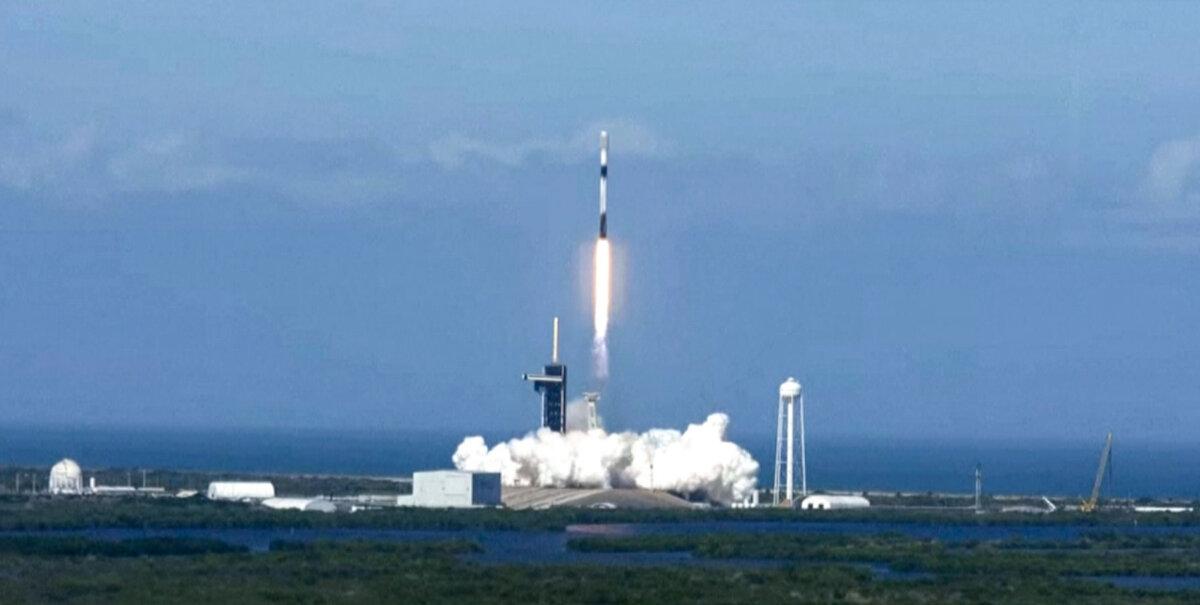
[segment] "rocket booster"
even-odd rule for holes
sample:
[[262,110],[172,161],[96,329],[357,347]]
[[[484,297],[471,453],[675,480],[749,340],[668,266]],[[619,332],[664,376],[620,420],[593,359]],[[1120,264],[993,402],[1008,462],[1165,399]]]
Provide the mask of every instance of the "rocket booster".
[[605,130],[600,132],[600,161],[599,208],[600,215],[599,230],[599,236],[602,240],[607,238],[607,178],[608,156],[608,134]]

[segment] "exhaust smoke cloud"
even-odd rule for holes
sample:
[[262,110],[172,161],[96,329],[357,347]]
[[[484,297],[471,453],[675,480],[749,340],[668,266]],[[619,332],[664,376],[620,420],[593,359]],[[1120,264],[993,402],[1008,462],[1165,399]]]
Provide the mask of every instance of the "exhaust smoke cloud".
[[560,433],[546,429],[488,447],[483,437],[473,436],[464,439],[453,454],[453,462],[459,470],[499,472],[504,485],[515,486],[600,488],[631,487],[669,491],[727,504],[745,499],[755,488],[759,465],[746,450],[725,438],[730,418],[722,413],[713,413],[703,423],[690,425],[682,432],[671,429],[652,429],[640,434],[630,432],[608,433],[601,429]]

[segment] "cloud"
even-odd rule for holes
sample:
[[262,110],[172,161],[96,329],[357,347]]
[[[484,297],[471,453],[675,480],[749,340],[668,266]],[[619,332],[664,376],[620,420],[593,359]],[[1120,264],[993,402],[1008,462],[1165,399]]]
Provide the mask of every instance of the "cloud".
[[1159,144],[1146,160],[1140,175],[1131,179],[1132,183],[1117,194],[1109,207],[1090,217],[1091,221],[1078,223],[1067,236],[1068,243],[1093,247],[1116,247],[1191,254],[1200,252],[1200,136],[1172,140]]
[[119,191],[146,191],[172,193],[191,191],[214,187],[248,177],[247,171],[227,164],[197,143],[196,139],[180,134],[171,134],[141,140],[113,155],[107,162],[107,170],[113,186]]
[[613,146],[619,145],[622,155],[634,157],[665,157],[671,155],[674,145],[644,125],[630,120],[605,120],[591,123],[570,135],[535,138],[509,143],[500,143],[485,141],[460,134],[453,134],[434,141],[429,147],[429,158],[442,167],[450,169],[457,168],[473,158],[480,158],[511,167],[516,167],[536,158],[567,164],[585,160],[595,155],[600,130],[609,130]]
[[1170,141],[1158,146],[1150,157],[1142,187],[1142,194],[1136,209],[1129,217],[1152,222],[1200,219],[1200,136]]
[[163,132],[129,138],[114,135],[90,124],[59,132],[35,128],[26,121],[0,112],[0,187],[35,195],[43,200],[88,205],[101,204],[129,193],[152,194],[149,198],[164,199],[174,195],[242,184],[277,191],[299,202],[340,203],[379,199],[399,188],[401,177],[396,174],[401,158],[389,147],[375,140],[353,139],[314,140],[290,138],[217,139],[189,131]]
[[0,112],[0,186],[34,194],[42,199],[92,205],[120,198],[123,194],[136,193],[161,198],[237,185],[273,191],[303,205],[332,206],[389,203],[401,196],[419,205],[421,197],[446,201],[445,184],[427,171],[430,164],[452,169],[476,160],[516,168],[533,161],[570,164],[595,158],[598,131],[609,129],[623,156],[662,157],[669,155],[673,145],[644,126],[629,120],[596,121],[568,135],[535,138],[513,143],[492,143],[461,135],[448,135],[428,144],[403,144],[370,137],[320,138],[281,136],[219,138],[189,130],[144,133],[132,137],[87,125],[57,133],[32,127],[27,120]]
[[97,147],[97,128],[87,125],[57,135],[39,135],[26,122],[13,118],[0,125],[0,184],[22,191],[41,191],[57,189],[80,178],[88,169]]
[[19,118],[0,122],[0,185],[20,191],[35,193],[50,199],[83,202],[101,201],[125,192],[158,192],[175,193],[212,187],[246,176],[244,172],[222,161],[219,155],[202,144],[198,137],[177,133],[169,133],[127,141],[105,136],[100,128],[92,124],[86,124],[58,133],[38,129]]

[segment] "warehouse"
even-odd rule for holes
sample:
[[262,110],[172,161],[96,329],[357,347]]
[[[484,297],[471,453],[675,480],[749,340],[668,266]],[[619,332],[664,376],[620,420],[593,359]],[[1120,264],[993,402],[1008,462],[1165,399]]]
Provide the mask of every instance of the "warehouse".
[[413,494],[405,496],[398,496],[397,504],[401,506],[412,506],[428,508],[459,508],[501,506],[501,486],[499,473],[476,472],[452,470],[414,472],[413,479]]
[[315,498],[277,497],[263,500],[261,504],[265,507],[277,510],[293,510],[313,512],[321,512],[330,513],[337,512],[337,507],[332,501],[322,498]]
[[230,500],[234,501],[263,500],[275,497],[275,490],[273,484],[269,482],[235,481],[215,481],[210,483],[206,495],[209,500]]
[[812,495],[803,499],[800,508],[804,510],[839,510],[869,508],[870,502],[865,498],[860,496],[844,495]]

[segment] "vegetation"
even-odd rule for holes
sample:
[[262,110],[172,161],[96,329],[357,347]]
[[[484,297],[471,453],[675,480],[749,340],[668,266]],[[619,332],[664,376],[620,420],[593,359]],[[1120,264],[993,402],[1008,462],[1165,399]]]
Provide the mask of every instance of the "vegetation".
[[696,557],[719,559],[780,559],[810,563],[846,562],[884,564],[897,571],[927,572],[942,577],[970,575],[996,575],[1026,578],[1036,576],[1189,576],[1200,577],[1200,536],[1123,536],[1112,534],[1090,536],[1070,541],[1029,541],[1014,539],[982,542],[950,543],[892,534],[865,536],[826,535],[731,534],[579,538],[569,541],[569,548],[585,552],[692,552]]
[[[468,541],[391,544],[360,542],[299,544],[275,543],[269,553],[200,553],[181,556],[116,556],[102,551],[87,555],[50,547],[35,554],[0,550],[0,594],[6,602],[131,602],[180,603],[221,602],[256,603],[274,602],[561,603],[760,603],[764,602],[953,603],[1123,603],[1136,602],[1169,604],[1194,602],[1197,594],[1122,590],[1097,582],[1065,579],[1048,573],[1028,574],[999,570],[993,573],[969,573],[906,581],[878,579],[866,568],[843,564],[798,564],[779,568],[687,566],[634,567],[605,565],[484,565],[463,558],[479,548]],[[898,537],[884,537],[875,544],[856,542],[862,548],[926,548],[926,543],[901,544]]]
[[126,557],[150,556],[190,555],[247,552],[245,547],[228,544],[218,540],[168,537],[143,538],[115,541],[90,539],[78,536],[47,537],[41,536],[0,536],[0,554],[11,554],[42,557],[49,556]]
[[0,531],[101,528],[333,528],[424,529],[498,529],[536,531],[559,531],[570,525],[597,523],[695,523],[728,521],[747,522],[836,522],[897,523],[936,526],[959,525],[1081,525],[1099,528],[1132,525],[1191,526],[1200,524],[1199,514],[1138,514],[1118,512],[1088,514],[1065,512],[1043,515],[1001,514],[977,515],[967,511],[908,510],[806,511],[771,509],[713,509],[607,510],[560,508],[536,511],[492,509],[457,510],[387,509],[331,515],[297,511],[276,511],[240,503],[214,502],[201,498],[104,498],[0,496]]
[[[1118,530],[1135,522],[1130,514],[976,515],[967,511],[899,510],[835,511],[737,510],[623,510],[553,509],[544,511],[387,509],[345,514],[275,511],[247,504],[212,502],[199,498],[65,498],[0,496],[0,545],[0,602],[366,602],[403,600],[407,602],[666,603],[790,602],[1009,603],[1185,603],[1200,600],[1200,590],[1170,592],[1120,589],[1082,576],[1145,576],[1200,577],[1200,534],[1169,531],[1136,535]],[[68,535],[20,534],[28,530],[113,528],[152,529],[191,528],[323,528],[559,531],[574,523],[671,523],[742,522],[830,523],[835,522],[956,526],[981,525],[1085,525],[1091,532],[1069,541],[1018,539],[948,542],[887,533],[867,535],[732,533],[729,525],[680,528],[686,535],[647,534],[630,537],[592,537],[570,540],[569,547],[580,553],[598,553],[590,564],[482,563],[480,544],[462,539],[427,542],[273,542],[268,552],[253,553],[240,546],[197,538],[142,538],[114,541]],[[666,558],[658,565],[626,565],[620,553],[667,551],[692,555]],[[1196,525],[1197,515],[1137,515],[1138,525]],[[880,565],[912,576],[876,575]],[[530,536],[539,546],[546,536]]]

